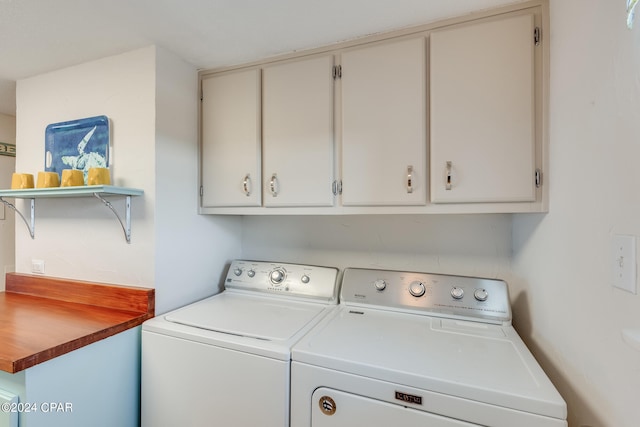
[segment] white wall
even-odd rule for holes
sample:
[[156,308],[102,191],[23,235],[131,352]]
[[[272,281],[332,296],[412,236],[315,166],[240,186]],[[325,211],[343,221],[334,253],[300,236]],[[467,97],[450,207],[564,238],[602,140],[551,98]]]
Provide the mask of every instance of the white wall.
[[508,279],[510,275],[511,231],[511,220],[509,215],[413,215],[285,217],[245,217],[243,221],[243,258],[305,263],[331,266],[339,268],[354,267],[390,269],[476,276]]
[[637,427],[640,419],[640,354],[622,341],[622,328],[640,328],[640,297],[611,287],[610,243],[612,234],[640,235],[640,57],[640,17],[636,17],[635,28],[632,32],[625,27],[625,4],[624,0],[606,1],[551,0],[551,73],[550,134],[550,212],[546,215],[515,215],[514,220],[514,274],[519,278],[511,283],[515,289],[515,323],[569,404],[571,427]]
[[[0,203],[0,291],[4,290],[5,282],[5,272],[13,271],[15,263],[15,216],[13,212]],[[0,114],[0,142],[15,144],[16,136],[16,126],[15,117],[4,114]],[[0,188],[6,189],[10,187],[12,174],[15,170],[15,157],[0,156]]]
[[[167,51],[149,47],[19,81],[17,85],[17,133],[19,148],[16,170],[36,174],[44,168],[44,134],[47,124],[104,114],[110,118],[113,157],[112,172],[114,185],[144,189],[144,196],[132,198],[132,243],[127,244],[120,226],[112,212],[96,199],[36,199],[35,239],[31,239],[23,224],[16,224],[16,272],[31,273],[31,259],[45,260],[45,274],[50,276],[156,288],[156,314],[217,292],[220,279],[226,263],[240,254],[240,219],[197,216],[197,70]],[[112,199],[113,205],[124,213],[124,199]]]
[[199,200],[197,156],[197,93],[198,83],[196,70],[168,51],[157,48],[156,153],[155,177],[157,192],[155,210],[155,266],[156,314],[161,313],[217,292],[229,260],[240,256],[240,218],[230,217],[203,216],[196,214]]

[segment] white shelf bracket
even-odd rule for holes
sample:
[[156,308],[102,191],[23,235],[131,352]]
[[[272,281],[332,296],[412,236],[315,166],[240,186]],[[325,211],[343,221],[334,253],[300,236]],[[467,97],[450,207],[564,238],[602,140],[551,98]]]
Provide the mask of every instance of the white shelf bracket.
[[[35,239],[35,199],[40,198],[60,198],[89,197],[94,196],[97,198],[115,214],[124,232],[127,243],[130,243],[131,235],[131,196],[139,196],[143,194],[143,190],[138,189],[121,187],[106,185],[93,185],[91,186],[55,187],[45,188],[13,189],[0,190],[0,201],[20,216],[27,227],[32,238]],[[26,199],[30,200],[30,221],[11,203],[5,200],[4,197]],[[105,197],[113,197],[125,197],[125,219],[124,222],[117,211]]]
[[123,230],[127,243],[131,243],[131,196],[127,195],[125,199],[125,219],[124,223],[121,217],[111,203],[99,194],[94,192],[93,195],[101,201],[107,207],[114,213],[120,224]]
[[11,203],[7,201],[0,197],[0,202],[1,202],[20,216],[20,217],[28,228],[31,238],[34,239],[35,237],[35,199],[29,199],[30,203],[30,221],[28,221],[22,213]]

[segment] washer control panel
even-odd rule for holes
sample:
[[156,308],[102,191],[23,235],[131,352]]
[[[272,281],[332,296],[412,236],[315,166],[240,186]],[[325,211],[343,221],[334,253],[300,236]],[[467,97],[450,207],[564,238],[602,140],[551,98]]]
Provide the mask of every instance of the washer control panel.
[[365,306],[367,305],[399,311],[408,311],[420,314],[469,319],[494,323],[511,322],[511,311],[507,284],[503,280],[437,274],[368,269],[349,268],[344,271],[342,282],[341,301],[346,304]]
[[239,289],[250,291],[276,293],[290,296],[312,298],[337,303],[338,297],[337,268],[294,264],[244,260],[234,260],[231,264],[225,282],[225,289]]

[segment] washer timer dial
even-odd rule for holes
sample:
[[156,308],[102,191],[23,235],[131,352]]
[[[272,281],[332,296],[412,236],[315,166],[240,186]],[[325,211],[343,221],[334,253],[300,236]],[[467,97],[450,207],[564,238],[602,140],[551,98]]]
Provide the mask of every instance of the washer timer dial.
[[277,268],[271,272],[269,276],[271,283],[277,286],[281,284],[284,280],[286,275],[285,270],[281,268]]

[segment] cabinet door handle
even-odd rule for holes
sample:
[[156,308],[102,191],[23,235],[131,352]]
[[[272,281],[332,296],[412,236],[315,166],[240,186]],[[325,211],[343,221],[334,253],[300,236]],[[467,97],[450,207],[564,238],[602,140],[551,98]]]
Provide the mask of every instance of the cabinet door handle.
[[412,183],[413,177],[413,167],[414,166],[411,165],[407,166],[407,193],[411,194],[413,191],[413,187]]
[[244,178],[243,181],[243,191],[247,197],[249,197],[251,193],[251,186],[252,188],[251,178],[249,173],[247,173]]
[[446,161],[446,181],[445,188],[447,191],[452,189],[452,162],[450,161]]
[[277,174],[273,173],[270,178],[269,185],[270,192],[273,197],[277,197],[278,193],[278,189]]

